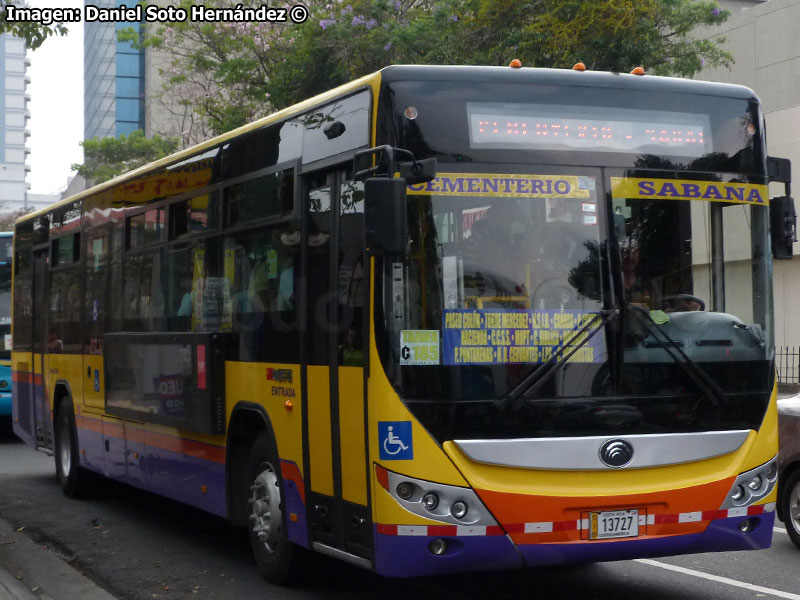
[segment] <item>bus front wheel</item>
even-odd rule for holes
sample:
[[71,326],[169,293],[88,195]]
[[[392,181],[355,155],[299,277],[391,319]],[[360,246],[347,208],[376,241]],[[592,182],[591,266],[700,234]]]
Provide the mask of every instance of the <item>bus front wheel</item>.
[[793,543],[800,548],[800,469],[795,469],[782,484],[782,492],[779,501],[781,505],[779,510],[788,534]]
[[287,536],[285,505],[281,488],[280,465],[274,443],[267,432],[262,432],[255,440],[252,446],[247,474],[249,513],[248,532],[256,563],[263,577],[272,583],[284,585],[295,583],[301,571],[303,559],[303,549],[290,542]]
[[57,478],[65,494],[70,497],[78,497],[85,496],[90,490],[90,473],[81,467],[78,448],[77,432],[73,405],[71,399],[65,398],[60,405],[57,418],[55,436],[56,448],[55,457]]

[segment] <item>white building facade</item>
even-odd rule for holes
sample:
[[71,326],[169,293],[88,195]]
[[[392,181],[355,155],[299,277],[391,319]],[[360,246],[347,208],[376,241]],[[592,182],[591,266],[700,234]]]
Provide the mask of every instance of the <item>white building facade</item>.
[[[796,200],[796,208],[800,211],[800,105],[800,0],[724,0],[719,3],[732,12],[731,17],[719,27],[704,32],[704,36],[724,35],[726,39],[725,48],[733,54],[735,62],[730,68],[704,69],[694,78],[745,85],[754,90],[760,98],[766,121],[768,152],[772,156],[790,159],[792,163],[793,195]],[[796,243],[794,249],[795,258],[790,261],[774,261],[775,338],[777,346],[800,346],[800,311],[795,310],[800,293],[800,243]],[[773,196],[784,195],[784,184],[771,184],[770,191]]]
[[29,119],[27,86],[30,81],[27,71],[31,61],[26,57],[26,46],[23,40],[4,33],[0,38],[0,131],[2,135],[0,139],[0,212],[15,211],[26,206],[27,194],[30,185],[25,181],[30,168],[26,162],[30,151],[27,145],[30,134],[27,125]]

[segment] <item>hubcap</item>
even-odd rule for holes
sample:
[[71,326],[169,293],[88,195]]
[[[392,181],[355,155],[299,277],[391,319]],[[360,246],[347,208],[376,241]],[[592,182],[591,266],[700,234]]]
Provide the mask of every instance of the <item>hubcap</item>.
[[58,437],[60,462],[61,466],[61,473],[64,479],[68,478],[71,468],[71,444],[69,423],[63,418],[60,423],[59,435]]
[[279,482],[276,474],[270,464],[264,463],[261,470],[250,487],[251,495],[249,502],[251,506],[250,522],[252,532],[256,534],[268,552],[275,553],[280,539],[282,520],[282,514],[280,506],[280,497]]
[[790,493],[789,501],[789,522],[796,533],[800,534],[800,480],[794,484],[794,485]]

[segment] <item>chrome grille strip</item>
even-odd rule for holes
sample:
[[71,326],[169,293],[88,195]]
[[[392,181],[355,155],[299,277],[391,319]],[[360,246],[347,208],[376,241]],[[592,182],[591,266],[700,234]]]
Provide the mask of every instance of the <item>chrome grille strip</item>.
[[726,454],[737,450],[747,439],[750,430],[734,430],[709,432],[604,436],[514,439],[504,440],[454,440],[454,444],[471,460],[482,463],[536,469],[573,470],[604,470],[612,468],[600,461],[599,449],[606,442],[613,440],[622,440],[632,445],[634,450],[632,459],[623,468],[644,468],[685,463],[702,460]]

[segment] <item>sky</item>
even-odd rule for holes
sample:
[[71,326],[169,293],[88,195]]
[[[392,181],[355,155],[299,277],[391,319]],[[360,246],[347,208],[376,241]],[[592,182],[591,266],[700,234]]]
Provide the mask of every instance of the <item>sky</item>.
[[[82,151],[78,143],[83,139],[83,23],[70,23],[68,36],[48,38],[36,51],[27,50],[32,65],[27,70],[31,80],[27,90],[31,98],[28,106],[31,116],[28,122],[28,129],[32,132],[27,145],[31,151],[28,160],[30,170],[27,181],[31,186],[30,193],[45,194],[57,192],[66,185],[73,173],[70,168],[71,164],[82,162]],[[83,0],[58,0],[58,7],[82,7]],[[29,0],[30,7],[54,7],[53,0]]]

